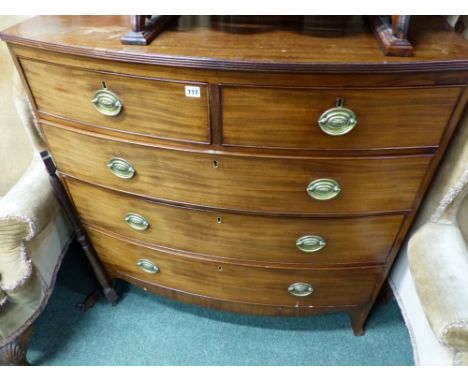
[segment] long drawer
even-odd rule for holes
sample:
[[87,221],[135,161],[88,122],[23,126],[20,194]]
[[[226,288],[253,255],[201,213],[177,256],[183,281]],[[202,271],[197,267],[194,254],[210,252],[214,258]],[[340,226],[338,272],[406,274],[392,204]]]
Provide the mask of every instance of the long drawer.
[[415,88],[347,89],[304,89],[264,87],[222,86],[222,117],[223,143],[227,145],[300,149],[343,150],[399,148],[425,146],[438,146],[440,140],[462,88],[458,87]]
[[[177,255],[144,247],[110,236],[87,226],[88,234],[100,258],[104,263],[121,272],[143,281],[175,290],[189,292],[193,294],[238,302],[288,306],[346,306],[368,303],[382,268],[358,268],[322,270],[291,268],[268,268],[238,265],[204,260]],[[291,293],[308,294],[302,297]]]
[[[49,146],[60,171],[81,179],[133,193],[170,201],[235,210],[273,212],[296,214],[340,214],[406,210],[411,208],[415,196],[432,156],[373,158],[284,158],[249,157],[193,153],[153,147],[105,138],[97,135],[85,134],[47,124],[43,124]],[[324,197],[334,197],[328,200],[316,199]],[[114,172],[127,177],[123,179]]]
[[377,216],[354,218],[332,218],[328,219],[267,217],[233,214],[172,206],[148,201],[118,192],[111,191],[66,177],[66,183],[82,221],[86,224],[92,225],[134,239],[177,250],[237,260],[249,260],[267,262],[323,264],[384,263],[403,220],[403,215]]
[[[39,111],[80,122],[135,134],[141,134],[161,138],[206,143],[210,142],[208,95],[206,83],[188,83],[135,77],[87,70],[26,59],[21,59],[21,64]],[[187,91],[195,91],[197,97],[187,96]],[[117,99],[121,106],[115,103]]]

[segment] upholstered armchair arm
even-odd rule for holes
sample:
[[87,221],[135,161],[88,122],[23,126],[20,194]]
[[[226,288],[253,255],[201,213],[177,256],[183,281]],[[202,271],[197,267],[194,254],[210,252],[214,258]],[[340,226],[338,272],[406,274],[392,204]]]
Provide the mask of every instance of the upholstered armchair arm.
[[32,265],[27,253],[26,243],[42,230],[55,213],[58,206],[49,184],[48,174],[39,155],[35,154],[31,163],[23,175],[18,181],[0,201],[0,305],[7,300],[3,291],[7,291],[15,289],[24,284],[32,273]]
[[427,223],[422,226],[410,239],[408,245],[408,262],[417,292],[428,321],[439,342],[455,350],[455,364],[468,365],[468,246],[459,224],[460,207],[468,196],[468,169],[467,167],[442,199]]

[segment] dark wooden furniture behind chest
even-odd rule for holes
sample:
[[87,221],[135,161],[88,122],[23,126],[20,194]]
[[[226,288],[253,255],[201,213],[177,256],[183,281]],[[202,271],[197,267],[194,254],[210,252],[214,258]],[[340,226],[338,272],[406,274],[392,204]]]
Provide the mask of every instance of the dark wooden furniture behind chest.
[[110,277],[123,279],[161,295],[209,307],[254,314],[298,315],[337,311],[349,311],[354,332],[359,334],[402,243],[467,101],[468,56],[465,41],[438,18],[413,19],[410,32],[415,57],[384,57],[375,39],[358,17],[341,18],[341,27],[303,18],[281,20],[255,18],[236,26],[231,18],[183,16],[175,21],[148,46],[124,46],[119,42],[128,25],[128,17],[38,17],[3,32],[26,88],[62,181],[91,242]]

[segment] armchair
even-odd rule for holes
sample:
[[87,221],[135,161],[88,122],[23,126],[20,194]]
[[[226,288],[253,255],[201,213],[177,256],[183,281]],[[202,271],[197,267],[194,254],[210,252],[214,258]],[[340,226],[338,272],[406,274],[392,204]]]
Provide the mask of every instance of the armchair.
[[412,336],[416,364],[427,365],[468,365],[468,111],[467,111],[450,146],[415,224],[413,232],[392,271],[391,282]]
[[[0,45],[0,108],[2,112],[0,116],[0,201],[0,365],[26,364],[26,349],[31,330],[31,325],[43,310],[52,292],[57,272],[64,254],[72,237],[71,226],[54,197],[49,181],[49,176],[42,162],[39,152],[44,149],[44,145],[36,129],[28,102],[5,46]],[[3,17],[0,23],[1,28],[7,26]]]

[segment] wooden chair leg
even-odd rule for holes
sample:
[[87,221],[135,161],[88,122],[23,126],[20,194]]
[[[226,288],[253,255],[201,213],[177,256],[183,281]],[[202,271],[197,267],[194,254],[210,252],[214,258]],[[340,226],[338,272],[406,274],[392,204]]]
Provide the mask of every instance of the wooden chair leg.
[[56,173],[56,167],[51,157],[47,151],[42,151],[40,154],[46,168],[49,174],[49,180],[53,190],[54,194],[67,215],[74,229],[77,241],[81,246],[93,270],[98,281],[101,285],[103,289],[103,294],[110,303],[114,304],[118,301],[118,296],[113,286],[112,281],[107,274],[98,257],[81,224],[73,205],[69,199],[66,191],[59,179]]
[[32,332],[32,326],[29,326],[24,332],[15,338],[10,342],[4,346],[0,348],[0,366],[30,366],[30,365],[26,358],[27,349]]

